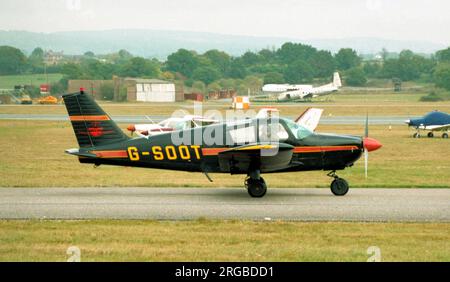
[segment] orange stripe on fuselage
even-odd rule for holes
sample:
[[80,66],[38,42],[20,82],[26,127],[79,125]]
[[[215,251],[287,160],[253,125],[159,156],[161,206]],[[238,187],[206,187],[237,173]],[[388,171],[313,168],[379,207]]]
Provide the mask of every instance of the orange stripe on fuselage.
[[[296,153],[312,153],[325,152],[340,151],[355,150],[359,150],[358,146],[351,145],[348,145],[344,146],[304,146],[294,147],[293,152]],[[226,150],[229,150],[231,148],[202,148],[202,153],[204,156],[208,156],[217,155],[222,152]]]
[[202,148],[202,155],[207,156],[213,155],[217,155],[221,152],[225,151],[226,150],[230,148]]
[[110,120],[110,118],[106,115],[78,115],[74,116],[71,116],[69,117],[71,121],[103,121]]
[[98,157],[101,158],[128,158],[128,156],[127,151],[123,150],[110,150],[108,151],[90,151],[93,153]]

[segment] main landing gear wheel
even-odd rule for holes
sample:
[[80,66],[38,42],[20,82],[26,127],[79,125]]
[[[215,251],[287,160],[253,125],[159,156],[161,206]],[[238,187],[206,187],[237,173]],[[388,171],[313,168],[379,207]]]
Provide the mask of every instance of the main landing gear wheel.
[[433,132],[430,132],[426,135],[430,138],[433,138],[434,136]]
[[267,190],[267,186],[263,178],[261,176],[259,179],[255,179],[248,176],[245,182],[245,185],[250,196],[253,197],[258,198],[262,197],[266,194]]
[[337,177],[332,182],[330,186],[332,193],[337,196],[343,196],[347,193],[349,189],[349,185],[347,181],[345,179]]
[[330,188],[333,194],[337,196],[343,196],[347,193],[349,189],[349,185],[347,181],[345,179],[341,178],[336,175],[335,171],[331,171],[331,172],[327,174],[329,176],[335,179],[331,182]]
[[442,136],[442,138],[447,139],[449,137],[448,134],[449,133],[443,133]]

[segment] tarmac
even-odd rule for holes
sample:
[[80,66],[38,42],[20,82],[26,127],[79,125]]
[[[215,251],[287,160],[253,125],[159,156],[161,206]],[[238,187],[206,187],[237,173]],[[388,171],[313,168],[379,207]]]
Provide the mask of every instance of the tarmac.
[[0,188],[0,218],[5,219],[139,219],[162,220],[190,220],[198,218],[274,221],[322,221],[405,222],[450,222],[450,189],[413,189],[351,188],[346,196],[334,196],[329,189],[319,188],[269,188],[265,198],[251,198],[244,188],[101,188]]

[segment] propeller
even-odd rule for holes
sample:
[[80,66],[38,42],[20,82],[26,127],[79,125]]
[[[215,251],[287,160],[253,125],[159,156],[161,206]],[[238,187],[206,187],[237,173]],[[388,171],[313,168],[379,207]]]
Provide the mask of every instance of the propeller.
[[409,112],[408,113],[408,119],[404,121],[408,126],[409,129],[411,125],[410,124],[411,120],[411,116]]
[[[365,176],[366,180],[368,176],[368,160],[369,156],[368,154],[368,150],[364,143],[364,158],[365,172]],[[368,126],[368,113],[366,114],[365,129],[364,142],[368,137],[369,133]]]
[[369,137],[369,131],[368,126],[369,128],[369,123],[368,112],[366,116],[365,127],[365,131],[363,141],[364,152],[365,170],[365,177],[367,180],[368,174],[368,165],[369,153],[370,151],[374,151],[382,147],[381,143],[375,139]]

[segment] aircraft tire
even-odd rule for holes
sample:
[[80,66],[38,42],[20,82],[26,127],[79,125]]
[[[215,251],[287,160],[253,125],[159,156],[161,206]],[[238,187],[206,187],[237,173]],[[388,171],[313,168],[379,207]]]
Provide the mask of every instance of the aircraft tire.
[[413,138],[420,138],[420,134],[418,133],[414,133],[413,136]]
[[330,186],[332,193],[337,196],[343,196],[347,193],[349,189],[349,185],[347,181],[345,179],[341,178],[335,178],[332,182]]
[[434,136],[433,132],[430,132],[426,135],[430,138],[433,138]]
[[448,134],[449,133],[443,133],[442,136],[442,138],[447,139],[449,137]]
[[267,186],[263,178],[261,176],[260,179],[253,179],[251,178],[247,179],[245,184],[248,192],[251,197],[258,198],[262,197],[266,194],[267,190]]

